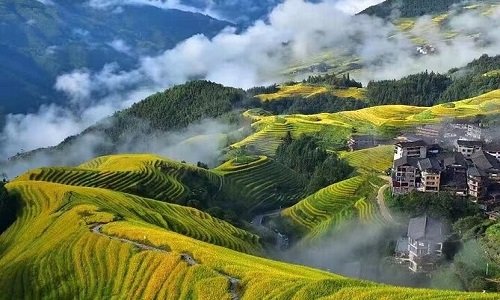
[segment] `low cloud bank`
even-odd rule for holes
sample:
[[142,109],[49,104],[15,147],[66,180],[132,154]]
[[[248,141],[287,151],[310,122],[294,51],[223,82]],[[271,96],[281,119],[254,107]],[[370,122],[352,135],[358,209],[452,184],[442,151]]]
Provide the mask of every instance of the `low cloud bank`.
[[[5,158],[22,151],[55,145],[68,136],[76,134],[102,118],[128,106],[150,94],[193,79],[205,79],[231,86],[246,88],[258,85],[264,85],[291,79],[282,72],[289,66],[300,63],[324,53],[344,54],[349,53],[359,58],[364,66],[363,72],[355,74],[355,78],[364,81],[394,78],[425,70],[443,72],[450,68],[463,65],[484,53],[493,55],[500,53],[500,8],[495,8],[489,16],[474,10],[459,13],[450,13],[446,31],[457,35],[453,40],[444,42],[437,28],[430,17],[422,17],[417,20],[411,34],[425,33],[425,39],[439,50],[435,55],[415,56],[415,47],[408,37],[383,20],[367,16],[352,16],[339,9],[351,7],[361,8],[353,1],[328,1],[312,3],[301,0],[288,0],[273,9],[268,16],[267,21],[258,21],[240,33],[233,28],[227,28],[211,39],[201,35],[196,35],[157,56],[140,57],[137,68],[132,70],[122,70],[117,62],[111,62],[98,72],[81,69],[60,75],[53,87],[70,98],[68,107],[52,105],[44,106],[36,113],[25,115],[9,115],[6,119],[6,124],[0,135],[0,156]],[[90,0],[89,5],[104,8],[118,3],[112,0]],[[140,53],[122,43],[118,36],[112,45],[130,53]],[[159,6],[175,7],[180,1],[152,1]],[[138,5],[146,1],[135,0],[125,2]],[[361,1],[368,5],[377,1]]]

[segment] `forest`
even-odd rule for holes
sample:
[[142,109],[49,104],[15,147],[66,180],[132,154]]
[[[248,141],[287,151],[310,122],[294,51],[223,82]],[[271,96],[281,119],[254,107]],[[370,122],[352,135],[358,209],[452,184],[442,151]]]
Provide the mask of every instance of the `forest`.
[[366,95],[370,106],[389,104],[400,104],[420,106],[431,106],[437,104],[455,101],[477,96],[490,91],[500,88],[500,76],[487,76],[488,72],[500,69],[500,56],[491,57],[487,55],[484,55],[462,68],[451,69],[447,74],[440,74],[426,71],[418,74],[410,75],[398,80],[371,81],[367,86],[367,91]]
[[365,14],[382,18],[390,18],[395,17],[408,18],[417,17],[429,14],[436,14],[448,11],[453,5],[465,1],[457,0],[388,0],[374,6],[369,7],[359,14]]
[[304,176],[308,183],[306,190],[306,194],[311,194],[324,187],[348,178],[354,172],[354,168],[348,164],[348,162],[340,158],[334,153],[327,153],[326,149],[321,146],[316,138],[311,136],[303,136],[293,140],[289,132],[284,139],[282,144],[276,149],[276,161]]

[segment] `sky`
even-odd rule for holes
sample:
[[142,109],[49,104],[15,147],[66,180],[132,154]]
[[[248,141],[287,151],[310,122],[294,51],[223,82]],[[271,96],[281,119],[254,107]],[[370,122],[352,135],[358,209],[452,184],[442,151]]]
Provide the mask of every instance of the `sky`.
[[[241,32],[229,26],[212,39],[197,34],[156,56],[137,56],[138,67],[129,71],[121,69],[119,63],[111,61],[99,71],[91,72],[86,69],[78,69],[59,75],[53,87],[68,98],[68,106],[44,105],[36,112],[28,114],[7,115],[5,127],[0,131],[0,157],[8,157],[22,151],[55,145],[118,110],[125,108],[149,95],[174,85],[183,83],[193,78],[201,78],[231,86],[244,88],[281,82],[288,79],[281,73],[286,67],[327,51],[338,53],[349,51],[366,63],[363,72],[354,76],[365,83],[370,80],[391,79],[426,70],[444,72],[451,68],[463,65],[484,53],[495,54],[500,53],[500,8],[487,16],[474,11],[453,15],[449,23],[450,29],[460,34],[452,43],[442,42],[437,31],[432,28],[432,18],[423,16],[417,22],[413,33],[422,34],[440,50],[437,55],[422,57],[415,56],[415,47],[407,37],[395,30],[394,26],[380,19],[367,16],[355,16],[351,14],[380,1],[327,0],[317,3],[312,3],[301,0],[286,0],[271,11],[265,21],[258,21]],[[179,1],[118,0],[90,0],[90,4],[101,9],[124,3],[135,5],[146,3],[165,8],[183,8]],[[131,46],[127,45],[118,36],[106,44],[130,55],[140,55]],[[475,39],[466,36],[472,32],[479,32]]]

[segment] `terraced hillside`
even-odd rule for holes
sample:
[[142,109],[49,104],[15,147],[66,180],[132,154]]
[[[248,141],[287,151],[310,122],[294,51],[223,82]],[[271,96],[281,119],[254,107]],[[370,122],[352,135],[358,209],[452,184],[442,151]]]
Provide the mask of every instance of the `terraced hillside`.
[[187,235],[192,235],[196,232],[225,243],[236,241],[241,247],[256,251],[252,238],[245,242],[245,233],[195,210],[96,188],[75,187],[52,183],[18,180],[7,185],[8,191],[18,194],[22,208],[15,223],[0,235],[0,275],[0,295],[13,299],[59,299],[74,298],[97,299],[280,299],[377,299],[381,298],[402,299],[498,299],[499,294],[468,293],[395,287],[346,278],[310,268],[268,260],[204,242],[179,233],[174,225],[181,220],[186,220]]
[[206,170],[153,155],[129,154],[131,155],[116,155],[99,157],[76,168],[60,167],[53,167],[36,169],[20,176],[19,180],[28,180],[54,182],[69,185],[104,188],[134,194],[168,202],[179,203],[184,203],[187,198],[191,199],[203,196],[209,198],[219,189],[221,179],[217,175]]
[[345,152],[340,155],[340,157],[347,160],[350,165],[354,167],[360,172],[377,173],[381,173],[385,171],[392,166],[393,162],[393,156],[394,146],[390,145],[384,145],[376,147],[349,152]]
[[302,243],[310,242],[333,234],[344,222],[352,220],[358,220],[362,223],[374,224],[375,223],[382,224],[383,222],[373,202],[377,189],[385,183],[382,179],[372,175],[360,175],[331,185],[309,196],[290,208],[284,210],[281,215],[284,218],[290,220],[304,236]]
[[255,133],[238,142],[231,145],[231,148],[237,148],[246,147],[265,155],[272,156],[275,154],[277,147],[281,144],[282,140],[289,131],[294,139],[303,134],[319,134],[323,137],[322,141],[334,145],[342,144],[344,139],[352,132],[352,126],[345,122],[340,122],[329,118],[330,114],[306,115],[267,116],[260,116],[254,115],[250,112],[246,112],[246,116],[251,118],[255,121],[252,125],[255,131]]
[[362,88],[334,89],[328,86],[324,85],[315,85],[304,83],[298,83],[291,85],[284,85],[279,87],[279,91],[275,93],[258,95],[257,97],[263,101],[269,101],[276,100],[281,98],[290,97],[299,97],[297,96],[308,98],[317,94],[328,93],[332,94],[339,97],[346,98],[352,98],[360,100],[365,100],[365,90]]
[[256,212],[294,204],[306,195],[302,194],[306,185],[298,174],[266,157],[262,157],[255,162],[242,164],[232,160],[213,170],[208,170],[170,160],[156,155],[136,154],[114,155],[100,157],[74,168],[66,167],[53,167],[36,169],[19,176],[17,180],[52,182],[66,185],[102,188],[123,192],[167,202],[185,205],[191,200],[196,200],[205,208],[216,206],[234,211],[239,215],[247,217],[251,219]]
[[305,182],[298,174],[282,165],[269,158],[264,156],[260,156],[256,160],[239,164],[238,159],[233,159],[218,167],[214,171],[222,176],[223,180],[223,186],[221,193],[235,199],[239,199],[246,208],[245,214],[259,212],[289,206],[296,203],[304,196]]
[[288,130],[294,137],[306,133],[319,133],[324,140],[329,140],[332,145],[342,143],[354,131],[361,133],[377,133],[391,135],[402,129],[418,125],[435,123],[446,118],[461,118],[475,116],[479,114],[487,115],[492,114],[500,114],[500,89],[472,98],[438,105],[431,107],[423,107],[400,105],[387,105],[371,107],[353,111],[347,111],[330,114],[326,113],[311,115],[266,116],[261,114],[256,114],[251,111],[244,114],[255,122],[251,125],[256,132],[241,141],[232,145],[233,148],[239,148],[243,146],[253,147],[265,154],[272,155]]

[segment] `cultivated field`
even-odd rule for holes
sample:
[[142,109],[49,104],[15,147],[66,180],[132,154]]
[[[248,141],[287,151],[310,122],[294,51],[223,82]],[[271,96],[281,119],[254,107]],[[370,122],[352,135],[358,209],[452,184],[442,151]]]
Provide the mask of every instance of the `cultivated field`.
[[385,145],[351,152],[345,152],[341,153],[340,157],[347,160],[351,166],[355,167],[359,172],[378,173],[382,173],[392,166],[393,160],[393,156],[394,146],[390,145]]
[[280,86],[279,91],[275,93],[267,94],[263,94],[256,96],[263,101],[267,101],[278,100],[281,98],[290,97],[301,97],[308,98],[315,95],[325,93],[329,93],[342,98],[352,98],[360,100],[365,100],[365,89],[360,88],[335,89],[328,86],[307,84],[308,83],[300,83],[292,85],[286,85]]
[[251,160],[247,163],[238,163],[236,159],[229,161],[215,169],[213,171],[223,177],[223,186],[222,193],[234,198],[239,199],[247,209],[247,212],[262,211],[276,209],[282,206],[289,206],[304,197],[305,181],[296,173],[271,159],[261,155],[257,160]]
[[274,261],[242,253],[195,239],[182,234],[179,228],[188,227],[186,234],[205,236],[213,242],[218,240],[254,251],[258,251],[253,236],[195,210],[145,199],[103,189],[69,186],[53,183],[19,180],[7,185],[9,191],[19,195],[22,206],[18,219],[9,229],[0,236],[0,270],[2,277],[0,284],[0,294],[13,299],[60,299],[71,298],[100,299],[234,299],[235,295],[238,299],[409,299],[498,299],[498,294],[467,293],[393,287],[348,278],[309,268]]
[[383,222],[374,203],[374,199],[378,188],[384,184],[383,180],[375,176],[369,175],[360,175],[331,185],[309,196],[295,205],[287,209],[282,212],[282,217],[289,219],[298,227],[299,232],[302,232],[304,236],[303,242],[307,242],[322,239],[334,233],[343,222],[359,220],[362,223],[372,223],[382,224]]

